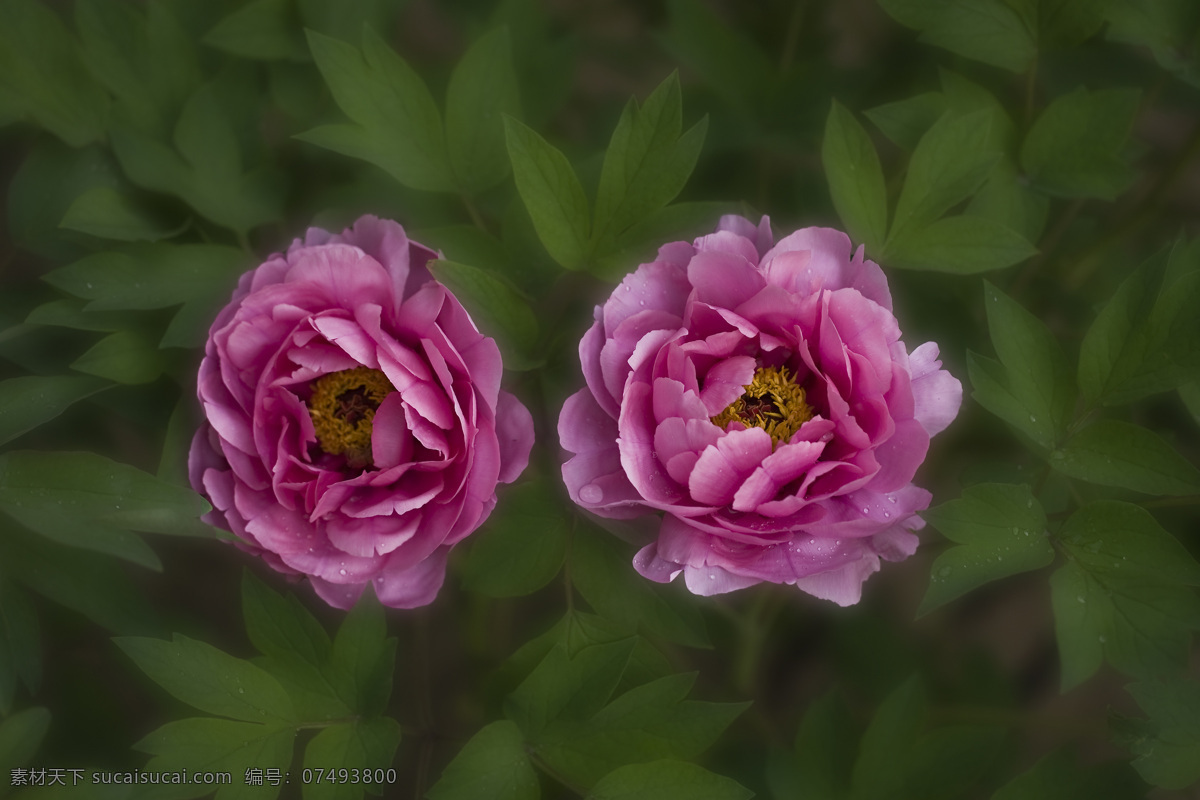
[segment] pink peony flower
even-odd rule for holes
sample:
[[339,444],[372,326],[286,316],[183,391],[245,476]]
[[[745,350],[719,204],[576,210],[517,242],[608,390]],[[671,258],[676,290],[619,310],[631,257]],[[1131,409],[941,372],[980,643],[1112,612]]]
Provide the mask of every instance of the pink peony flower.
[[431,278],[424,265],[437,254],[408,239],[400,224],[367,216],[339,235],[316,229],[244,276],[212,326],[198,377],[198,394],[207,419],[193,441],[189,459],[191,482],[214,506],[206,521],[236,533],[242,546],[281,572],[308,576],[316,592],[331,605],[348,609],[370,582],[383,604],[406,609],[430,603],[444,580],[446,557],[452,546],[478,528],[494,507],[497,482],[513,482],[526,467],[533,440],[531,415],[517,399],[500,389],[502,362],[494,340],[481,334],[453,294]]
[[656,259],[631,273],[595,313],[595,323],[579,344],[586,386],[566,401],[559,420],[560,443],[575,456],[562,466],[572,500],[601,517],[629,518],[659,510],[664,513],[656,540],[637,553],[633,565],[645,578],[666,583],[682,572],[688,589],[701,596],[726,592],[764,581],[792,584],[810,594],[847,606],[859,601],[863,581],[879,568],[880,559],[901,560],[914,553],[923,521],[914,513],[928,507],[931,495],[911,482],[933,436],[954,420],[961,402],[961,384],[939,365],[937,344],[925,343],[909,354],[902,340],[884,273],[839,231],[821,228],[800,229],[774,244],[766,216],[757,227],[741,217],[724,217],[712,235],[662,246]]

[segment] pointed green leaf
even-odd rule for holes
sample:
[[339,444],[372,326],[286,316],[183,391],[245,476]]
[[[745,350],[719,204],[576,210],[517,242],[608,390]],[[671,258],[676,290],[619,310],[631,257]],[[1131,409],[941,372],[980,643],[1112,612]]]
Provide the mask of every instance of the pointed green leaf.
[[[401,735],[400,725],[388,717],[375,717],[350,723],[341,723],[325,728],[310,741],[305,751],[304,767],[315,770],[349,770],[353,773],[374,775],[376,770],[388,770],[392,764]],[[339,782],[323,781],[307,783],[303,786],[303,800],[361,800],[364,788],[373,794],[380,791],[387,791],[387,787],[371,779],[360,782]]]
[[1074,410],[1075,388],[1071,372],[1061,348],[1044,323],[989,283],[985,282],[985,305],[991,338],[1004,370],[1003,377],[992,374],[1024,411],[1013,418],[999,414],[1043,448],[1051,449],[1063,434]]
[[405,186],[428,191],[450,190],[454,184],[448,160],[440,113],[424,82],[416,72],[377,35],[365,29],[362,50],[345,42],[310,30],[307,35],[312,54],[338,105],[354,124],[326,126],[298,135],[300,139],[376,164]]
[[985,217],[974,215],[959,215],[938,220],[921,229],[902,234],[889,245],[889,266],[962,274],[972,274],[1004,268],[1022,262],[1037,252],[1036,248],[1020,234],[1000,223]]
[[1015,574],[1047,566],[1054,560],[1054,551],[1046,537],[1045,517],[1041,506],[1027,487],[1002,484],[979,484],[965,490],[962,497],[923,512],[922,516],[948,539],[959,544],[940,554],[931,567],[930,585],[918,611],[922,615],[985,583]]
[[153,382],[164,370],[166,363],[160,351],[133,331],[120,331],[103,338],[71,364],[72,369],[118,383],[135,385]]
[[104,381],[88,377],[64,376],[24,376],[0,381],[0,445],[5,443],[57,417],[73,404],[90,396],[110,385]]
[[483,529],[472,536],[469,548],[461,566],[464,588],[493,597],[507,597],[529,594],[547,584],[559,572],[564,559],[569,523],[559,501],[556,487],[538,478],[501,491],[500,501]]
[[[134,745],[136,749],[154,756],[146,766],[146,770],[156,772],[228,772],[231,780],[218,788],[214,800],[273,800],[280,792],[281,786],[247,784],[244,779],[248,769],[278,769],[282,773],[288,771],[292,761],[296,728],[281,724],[261,724],[223,719],[191,718],[168,723],[149,734]],[[199,797],[211,792],[213,787],[200,785],[198,793],[188,793],[185,797]]]
[[304,59],[307,55],[307,49],[300,33],[292,2],[288,0],[254,0],[222,18],[204,37],[204,43],[241,57],[259,60],[289,60]]
[[922,31],[921,40],[965,57],[1016,72],[1024,72],[1037,51],[1034,35],[1016,11],[1003,0],[881,0],[880,5],[899,22]]
[[505,121],[507,147],[517,187],[539,237],[551,257],[567,269],[581,269],[589,255],[590,227],[588,202],[578,178],[566,157],[534,131],[517,120],[506,116]]
[[1133,173],[1122,156],[1140,101],[1140,91],[1120,89],[1090,91],[1081,87],[1072,92],[1059,97],[1041,113],[1021,147],[1021,165],[1037,185],[1049,193],[1070,197],[1094,197],[1113,200],[1132,182]]
[[586,796],[586,800],[749,800],[754,794],[734,781],[687,762],[671,760],[661,760],[621,767],[597,782]]
[[603,532],[586,529],[580,526],[571,540],[571,575],[574,585],[593,608],[603,616],[625,626],[631,631],[640,628],[649,634],[692,647],[711,647],[702,616],[694,604],[673,603],[664,595],[671,587],[659,588],[637,575],[630,567],[632,555],[617,539]]
[[694,759],[707,749],[749,704],[711,703],[684,700],[697,676],[691,673],[666,676],[630,690],[614,700],[588,720],[582,722],[569,720],[549,725],[536,749],[537,756],[560,775],[577,785],[592,785],[607,773],[622,765],[660,758]]
[[41,509],[137,531],[182,535],[211,535],[211,529],[199,522],[198,517],[208,511],[209,505],[193,491],[161,481],[150,474],[92,453],[13,451],[0,455],[0,507],[19,506],[26,509]]
[[1060,449],[1051,454],[1049,464],[1065,475],[1098,484],[1130,489],[1153,495],[1185,495],[1200,492],[1200,471],[1159,436],[1142,426],[1116,420],[1100,420],[1071,437]]
[[851,113],[834,100],[827,120],[822,147],[822,161],[835,207],[853,241],[866,244],[868,255],[877,256],[881,254],[887,228],[887,212],[886,193],[882,170],[875,148],[868,135]]
[[1184,789],[1200,780],[1200,685],[1196,681],[1174,680],[1170,682],[1153,681],[1130,684],[1129,691],[1149,716],[1147,737],[1134,744],[1133,751],[1138,757],[1132,763],[1143,779],[1152,784],[1169,789]]
[[15,100],[19,109],[70,146],[79,147],[103,137],[109,105],[108,96],[85,69],[80,58],[78,44],[50,7],[35,0],[5,0],[0,5],[0,90]]
[[505,178],[510,169],[505,142],[503,115],[520,116],[520,101],[517,78],[513,65],[509,34],[506,28],[497,28],[477,40],[462,58],[452,74],[447,92],[445,128],[448,156],[458,185],[463,191],[472,194],[491,187]]
[[879,707],[863,735],[859,754],[852,771],[852,796],[866,800],[889,797],[903,782],[908,765],[908,753],[925,723],[927,711],[924,691],[917,678],[913,677],[894,690]]
[[1160,527],[1149,513],[1132,504],[1098,500],[1077,511],[1067,522],[1059,536],[1071,559],[1051,577],[1052,598],[1063,670],[1062,681],[1065,690],[1093,674],[1104,657],[1121,672],[1141,676],[1160,674],[1180,668],[1185,661],[1191,631],[1200,629],[1200,598],[1186,586],[1200,585],[1200,566],[1174,538]]
[[990,111],[982,110],[963,115],[948,112],[933,125],[920,140],[909,162],[908,173],[897,204],[887,243],[889,252],[894,241],[921,229],[938,219],[949,209],[975,192],[984,182],[1000,154],[994,144],[995,115]]
[[347,615],[334,639],[330,656],[328,672],[343,701],[353,710],[362,714],[376,713],[386,707],[392,688],[396,643],[395,638],[386,638],[386,622],[382,607],[371,590],[367,590]]
[[471,800],[485,796],[494,800],[538,800],[540,793],[538,779],[530,763],[520,731],[513,722],[502,720],[486,725],[468,741],[445,769],[440,779],[427,794],[429,800]]
[[797,731],[794,746],[798,782],[795,788],[801,796],[815,800],[837,800],[846,796],[849,790],[851,773],[857,753],[859,733],[844,702],[836,691],[829,691],[812,702],[806,711]]
[[233,657],[205,643],[175,633],[172,641],[138,637],[119,637],[113,641],[150,677],[178,699],[198,709],[212,714],[255,723],[269,723],[294,720],[294,708],[285,691],[271,675],[247,661]]
[[10,715],[18,680],[23,683],[31,695],[36,693],[41,684],[42,672],[41,639],[37,616],[31,600],[14,581],[0,576],[0,717]]
[[632,99],[626,106],[610,140],[602,168],[596,200],[592,242],[602,250],[607,249],[603,244],[618,239],[623,233],[667,204],[682,190],[696,163],[707,129],[707,119],[702,121],[682,135],[682,104],[677,73],[672,73],[646,99],[640,107]]
[[134,202],[128,194],[109,187],[96,187],[80,195],[67,210],[60,227],[85,233],[102,238],[123,241],[157,241],[177,235],[186,227],[187,221],[181,224],[167,224],[155,214]]
[[864,114],[897,146],[910,151],[916,147],[920,139],[947,110],[947,104],[942,92],[926,92],[903,100],[889,103],[866,110]]

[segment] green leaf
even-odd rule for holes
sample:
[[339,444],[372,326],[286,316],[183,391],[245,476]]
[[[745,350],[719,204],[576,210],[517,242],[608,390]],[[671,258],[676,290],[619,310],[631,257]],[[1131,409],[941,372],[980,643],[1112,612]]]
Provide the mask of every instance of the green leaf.
[[874,255],[881,253],[887,230],[887,200],[882,169],[874,146],[866,132],[850,112],[834,99],[826,124],[822,149],[822,161],[835,207],[853,241],[866,244],[867,253]]
[[635,636],[613,642],[600,644],[587,644],[572,654],[564,641],[557,643],[530,674],[505,701],[505,715],[516,723],[530,741],[538,741],[550,723],[561,718],[580,720],[588,718],[605,706],[623,674],[636,643]]
[[1148,395],[1173,389],[1191,379],[1200,363],[1200,318],[1190,311],[1200,299],[1200,239],[1188,245],[1179,240],[1169,251],[1152,257],[1124,281],[1088,331],[1081,347],[1079,370],[1080,385],[1090,403],[1101,402],[1106,405],[1126,403]]
[[686,240],[712,232],[714,219],[737,210],[727,203],[699,201],[675,203],[660,209],[630,228],[614,243],[609,245],[605,251],[596,254],[596,264],[591,269],[591,273],[604,280],[619,281],[628,273],[631,265],[651,261],[664,241],[675,240]]
[[25,526],[60,544],[116,556],[156,571],[162,571],[162,563],[154,552],[141,537],[119,527],[98,522],[85,516],[44,503],[34,503],[27,507],[22,500],[6,497],[7,493],[0,489],[0,507],[10,516]]
[[53,601],[83,615],[102,627],[117,633],[143,633],[156,631],[155,610],[146,604],[144,596],[133,589],[125,570],[119,569],[113,560],[59,545],[47,539],[26,533],[0,516],[0,553],[4,557],[6,570],[26,586]]
[[24,376],[0,381],[0,445],[5,443],[57,417],[72,405],[109,386],[106,382],[92,378],[71,376]]
[[455,186],[448,160],[440,113],[427,87],[418,74],[377,35],[365,28],[362,49],[311,30],[307,32],[309,46],[318,67],[339,107],[354,123],[321,126],[299,135],[299,139],[375,164],[405,186],[425,191],[447,191]]
[[127,194],[110,187],[101,186],[89,190],[77,198],[68,209],[59,227],[81,232],[102,238],[123,241],[145,241],[152,242],[175,236],[183,231],[188,223],[173,225],[163,222],[158,216],[139,205]]
[[1187,0],[1147,0],[1137,3],[1110,3],[1106,9],[1109,25],[1107,36],[1111,40],[1149,47],[1158,64],[1192,86],[1200,86],[1200,65],[1194,52],[1189,49],[1189,37],[1194,37],[1199,19],[1196,5]]
[[507,176],[510,166],[506,150],[503,115],[520,116],[520,101],[517,78],[513,65],[509,34],[506,28],[500,27],[479,38],[466,53],[455,68],[447,90],[445,123],[447,152],[458,186],[465,192],[473,194],[494,186]]
[[296,718],[291,700],[275,678],[250,662],[233,657],[205,643],[175,633],[172,641],[138,637],[118,637],[114,641],[144,672],[176,698],[200,710],[219,716],[256,723],[289,722]]
[[912,750],[905,782],[907,795],[925,800],[956,800],[969,795],[993,773],[1004,752],[1005,730],[997,726],[974,725],[948,725],[928,732],[916,741]]
[[1200,566],[1174,538],[1160,527],[1148,512],[1132,504],[1101,500],[1085,506],[1068,519],[1059,536],[1070,560],[1050,578],[1062,669],[1063,689],[1069,689],[1091,675],[1105,658],[1121,672],[1138,676],[1151,676],[1181,669],[1186,660],[1191,631],[1200,628],[1200,599],[1187,586],[1200,585]]
[[539,477],[503,491],[497,507],[482,530],[472,536],[470,546],[462,562],[462,581],[466,589],[493,597],[508,597],[529,594],[547,584],[557,574],[563,563],[569,525],[558,497],[557,487]]
[[225,108],[229,98],[218,96],[216,84],[202,86],[195,91],[184,106],[174,130],[174,148],[133,130],[114,131],[112,135],[113,150],[129,180],[144,188],[177,196],[203,216],[224,227],[243,233],[259,225],[278,219],[281,214],[284,195],[281,173],[264,166],[244,172],[238,140]]
[[435,278],[449,289],[464,306],[481,332],[496,339],[507,369],[530,369],[538,363],[535,356],[538,334],[537,320],[527,301],[505,281],[480,268],[442,259],[427,262],[427,267]]
[[79,0],[75,5],[75,24],[83,43],[81,55],[91,74],[108,89],[114,98],[113,127],[126,127],[159,140],[166,139],[178,112],[201,78],[192,34],[181,27],[168,4],[156,3],[143,6],[94,0]]
[[72,369],[118,383],[135,385],[153,382],[164,370],[166,363],[163,354],[134,331],[119,331],[103,338],[69,365]]
[[979,215],[958,215],[944,218],[914,232],[910,231],[900,236],[890,244],[888,262],[890,266],[962,274],[972,274],[1004,268],[1022,262],[1037,252],[1036,248],[1019,233],[994,220]]
[[395,638],[386,638],[386,622],[381,605],[371,591],[366,591],[346,617],[335,636],[330,655],[328,671],[344,702],[357,713],[375,713],[386,706],[391,693],[396,644]]
[[332,647],[328,634],[312,614],[307,611],[295,596],[289,593],[286,598],[272,590],[247,570],[243,572],[242,589],[243,611],[248,638],[258,650],[268,656],[296,656],[314,666],[322,666],[329,657]]
[[974,397],[986,408],[1026,435],[1041,448],[1052,449],[1063,434],[1074,411],[1075,389],[1070,370],[1061,348],[1044,323],[989,283],[985,282],[985,305],[991,338],[1000,361],[999,365],[977,357],[969,361],[971,379],[975,389]]
[[1094,197],[1113,200],[1132,182],[1133,173],[1121,154],[1128,138],[1139,106],[1140,94],[1139,90],[1119,89],[1091,91],[1082,87],[1058,98],[1040,114],[1021,147],[1021,166],[1038,186],[1048,193],[1070,197]]
[[964,213],[991,220],[1010,229],[1020,235],[1029,243],[1038,241],[1045,227],[1049,208],[1048,198],[1030,188],[1026,179],[1020,175],[1012,158],[1006,155],[995,165],[989,178],[969,202]]
[[128,315],[114,312],[89,312],[84,308],[85,304],[73,298],[63,298],[45,303],[32,309],[26,319],[28,324],[64,327],[77,330],[112,332],[124,329],[129,324]]
[[962,497],[928,510],[921,515],[947,538],[959,545],[941,553],[931,567],[930,585],[918,611],[922,615],[984,584],[1007,576],[1045,567],[1054,560],[1054,550],[1046,537],[1046,520],[1041,506],[1027,487],[1002,484],[978,484],[965,490]]
[[920,139],[947,110],[947,104],[942,92],[926,92],[903,100],[889,103],[866,110],[864,114],[894,143],[903,149],[911,151],[916,147]]
[[[191,718],[168,723],[146,736],[134,745],[136,749],[154,756],[144,768],[150,772],[229,772],[233,781],[220,787],[215,796],[216,800],[273,800],[280,792],[280,786],[246,784],[244,777],[248,769],[278,769],[285,773],[291,765],[296,728],[281,724],[266,724],[211,718]],[[199,792],[182,796],[199,797],[213,790],[211,786],[198,786]]]
[[211,529],[199,522],[198,517],[210,510],[207,502],[189,489],[170,484],[133,467],[87,452],[53,452],[13,451],[0,455],[0,508],[25,508],[31,513],[56,513],[137,531],[179,535],[211,536]]
[[880,6],[898,21],[922,32],[921,41],[944,48],[961,56],[1019,73],[1026,70],[1037,49],[1033,36],[1021,17],[1003,0],[881,0]]
[[695,167],[707,130],[706,117],[682,135],[682,104],[677,73],[673,73],[650,94],[640,109],[633,99],[627,104],[615,129],[606,152],[596,198],[594,222],[591,233],[592,246],[602,252],[630,228],[646,219],[677,196]]
[[750,703],[712,703],[684,700],[694,682],[696,673],[667,676],[627,691],[585,722],[568,720],[549,725],[535,751],[540,759],[573,784],[589,787],[618,766],[647,760],[673,758],[684,760],[694,759],[710,746]]
[[1150,681],[1131,684],[1128,689],[1140,706],[1150,717],[1147,726],[1147,735],[1132,748],[1136,758],[1132,764],[1146,782],[1168,789],[1184,789],[1200,780],[1200,683],[1180,679],[1169,682]]
[[34,0],[4,0],[0,5],[0,90],[9,95],[22,112],[70,146],[78,147],[103,138],[109,105],[108,96],[91,77],[81,62],[78,45],[57,16],[49,7]]
[[[342,769],[374,773],[375,770],[387,770],[392,764],[401,735],[400,725],[394,720],[384,716],[328,726],[310,741],[305,752],[304,767],[315,770]],[[358,783],[338,783],[322,781],[304,784],[303,789],[304,800],[360,800],[364,788],[373,794],[383,788],[381,784],[369,781]]]
[[1060,750],[1040,760],[1033,768],[1012,780],[993,795],[991,800],[1125,800],[1144,795],[1144,790],[1126,763],[1111,762],[1078,766],[1065,750]]
[[445,769],[440,779],[427,794],[429,800],[472,800],[485,796],[494,800],[538,800],[540,793],[538,778],[532,767],[519,729],[513,722],[502,720],[490,724],[478,731],[463,747]]
[[58,263],[79,257],[82,249],[62,235],[59,225],[69,207],[79,195],[94,187],[105,186],[116,188],[120,185],[119,171],[109,152],[96,145],[74,150],[52,140],[43,140],[30,148],[8,185],[6,210],[9,233],[15,245]]
[[50,724],[52,714],[44,707],[32,707],[6,717],[0,724],[0,769],[8,776],[12,769],[28,765],[37,752]]
[[863,735],[858,756],[851,774],[852,796],[861,800],[888,797],[903,783],[908,764],[908,752],[924,725],[926,714],[926,702],[924,690],[915,676],[894,690],[879,707]]
[[332,5],[324,0],[299,0],[300,14],[305,27],[326,35],[347,41],[353,41],[359,38],[365,25],[382,32],[388,30],[389,16],[404,5],[403,0],[348,0]]
[[1152,495],[1185,495],[1200,492],[1200,471],[1159,436],[1142,426],[1115,420],[1100,420],[1071,437],[1060,449],[1050,454],[1050,465],[1065,475],[1098,484],[1130,489]]
[[661,593],[666,591],[643,579],[631,569],[631,554],[611,535],[579,526],[571,540],[571,577],[574,585],[593,608],[603,616],[625,626],[632,631],[640,628],[649,634],[692,647],[711,647],[702,616],[694,603],[672,603]]
[[568,269],[580,269],[589,257],[590,230],[588,202],[578,178],[566,157],[530,128],[506,115],[505,124],[507,147],[517,188],[543,245],[554,260]]
[[241,57],[259,60],[304,60],[308,55],[291,0],[254,0],[224,17],[203,38],[204,43]]
[[661,760],[621,767],[597,782],[586,796],[586,800],[749,800],[754,794],[732,780],[686,762],[670,760]]
[[995,116],[991,111],[978,111],[963,115],[946,112],[923,136],[914,151],[908,165],[908,173],[900,195],[886,245],[889,252],[894,242],[934,222],[953,206],[966,199],[982,185],[1000,154],[993,145]]
[[663,41],[667,48],[678,60],[691,66],[701,77],[703,82],[748,120],[755,118],[770,100],[777,73],[776,68],[762,48],[741,30],[716,14],[709,5],[698,0],[668,0],[669,22]]
[[42,670],[41,642],[37,615],[31,601],[12,579],[7,579],[0,575],[0,716],[10,715],[18,679],[24,684],[31,695],[35,694],[41,684]]

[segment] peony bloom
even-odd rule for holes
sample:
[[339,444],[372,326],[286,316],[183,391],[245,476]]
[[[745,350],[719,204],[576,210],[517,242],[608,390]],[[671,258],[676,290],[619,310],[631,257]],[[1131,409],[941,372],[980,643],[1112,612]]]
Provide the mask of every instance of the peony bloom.
[[481,525],[494,507],[497,482],[513,482],[526,467],[533,439],[531,414],[513,396],[500,390],[502,363],[495,341],[481,334],[453,294],[431,278],[424,265],[437,254],[410,240],[397,223],[366,216],[339,235],[316,229],[241,278],[231,300],[213,323],[198,377],[198,392],[207,420],[194,438],[189,459],[191,482],[214,506],[206,521],[236,533],[242,546],[281,572],[307,576],[318,594],[332,605],[348,609],[370,582],[382,603],[405,609],[430,603],[443,582],[448,550]]
[[586,386],[566,401],[559,420],[560,441],[574,456],[563,467],[564,480],[575,503],[603,517],[630,518],[658,510],[664,512],[656,540],[637,553],[633,564],[644,577],[666,583],[682,572],[688,589],[701,596],[726,592],[764,581],[792,584],[810,594],[847,606],[860,600],[862,582],[879,568],[880,559],[901,560],[913,554],[930,494],[911,482],[927,451],[930,438],[953,421],[961,402],[961,383],[940,367],[937,344],[925,343],[909,353],[901,338],[884,273],[837,230],[807,227],[774,244],[767,217],[757,227],[741,217],[723,217],[715,234],[662,246],[656,259],[631,273],[595,313],[595,323],[579,343]]

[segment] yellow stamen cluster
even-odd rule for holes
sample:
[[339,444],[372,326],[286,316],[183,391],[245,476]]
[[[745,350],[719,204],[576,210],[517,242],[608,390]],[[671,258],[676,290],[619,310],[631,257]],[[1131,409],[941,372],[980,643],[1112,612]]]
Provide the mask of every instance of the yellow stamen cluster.
[[387,395],[396,390],[381,371],[361,366],[327,374],[314,381],[312,395],[307,404],[320,448],[326,453],[345,456],[351,467],[359,468],[372,466],[371,436],[374,416],[379,406]]
[[805,401],[805,392],[794,380],[787,367],[761,367],[756,370],[751,384],[744,387],[745,391],[743,395],[710,420],[724,430],[735,420],[749,427],[763,428],[770,436],[774,445],[789,441],[802,424],[813,417],[813,410]]

